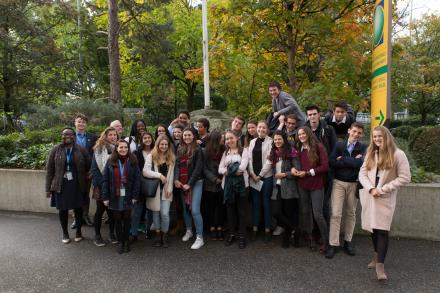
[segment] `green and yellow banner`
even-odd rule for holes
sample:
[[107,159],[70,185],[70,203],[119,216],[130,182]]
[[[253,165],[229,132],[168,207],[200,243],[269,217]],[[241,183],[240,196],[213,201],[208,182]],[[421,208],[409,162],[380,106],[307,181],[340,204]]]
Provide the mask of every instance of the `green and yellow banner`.
[[390,118],[391,112],[390,102],[391,98],[391,36],[392,14],[391,0],[377,0],[375,5],[374,16],[374,33],[373,40],[371,88],[371,126],[372,128],[378,125],[387,125]]

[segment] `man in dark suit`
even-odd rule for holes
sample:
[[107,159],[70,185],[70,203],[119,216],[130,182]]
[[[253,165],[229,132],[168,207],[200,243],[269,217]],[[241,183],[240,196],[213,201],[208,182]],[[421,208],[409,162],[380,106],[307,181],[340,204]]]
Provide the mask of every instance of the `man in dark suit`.
[[[86,132],[88,120],[87,116],[83,114],[79,113],[76,117],[74,122],[76,134],[75,143],[86,149],[89,155],[89,160],[91,161],[93,154],[93,147],[96,143],[97,137],[96,135]],[[84,214],[83,212],[84,217],[83,221],[86,225],[91,226],[93,225],[89,217],[89,203],[90,205],[89,193],[91,182],[90,177],[87,183],[87,191],[84,195],[86,204],[83,208]],[[72,224],[71,228],[74,229],[76,228],[76,220]]]

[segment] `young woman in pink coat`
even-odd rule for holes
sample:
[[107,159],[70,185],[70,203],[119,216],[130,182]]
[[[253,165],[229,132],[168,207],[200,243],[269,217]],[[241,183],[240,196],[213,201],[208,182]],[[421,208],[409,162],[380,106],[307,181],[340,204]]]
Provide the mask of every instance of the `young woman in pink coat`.
[[384,268],[384,261],[387,253],[388,245],[388,236],[396,204],[397,189],[401,186],[410,182],[411,175],[408,160],[405,154],[402,150],[398,149],[391,134],[388,129],[382,126],[378,126],[373,129],[371,136],[371,141],[363,164],[360,170],[359,176],[359,180],[363,187],[360,193],[360,200],[362,207],[362,212],[361,217],[363,229],[371,233],[375,254],[373,260],[368,264],[368,268],[376,268],[377,280],[387,280]]

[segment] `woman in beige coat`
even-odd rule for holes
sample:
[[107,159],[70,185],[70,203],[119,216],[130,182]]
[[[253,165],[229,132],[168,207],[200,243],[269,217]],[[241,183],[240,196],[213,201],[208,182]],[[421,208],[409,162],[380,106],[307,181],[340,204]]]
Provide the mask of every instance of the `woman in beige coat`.
[[160,179],[160,183],[157,189],[155,198],[147,198],[147,208],[153,212],[153,224],[156,231],[156,238],[153,245],[156,247],[162,247],[166,248],[169,246],[168,239],[168,232],[170,220],[169,213],[170,207],[173,197],[173,190],[175,158],[174,151],[170,139],[164,135],[160,135],[156,141],[155,146],[151,152],[146,158],[145,164],[143,170],[143,176],[149,178],[155,178]]
[[382,126],[378,126],[373,129],[371,136],[371,141],[363,164],[360,170],[359,176],[359,180],[363,187],[360,191],[360,200],[362,208],[361,220],[363,229],[371,233],[375,254],[373,260],[368,264],[368,268],[375,268],[378,280],[387,280],[384,268],[384,261],[387,253],[388,245],[388,232],[390,228],[396,204],[397,189],[401,186],[410,182],[411,175],[408,160],[405,154],[402,150],[398,149],[391,134],[388,129]]

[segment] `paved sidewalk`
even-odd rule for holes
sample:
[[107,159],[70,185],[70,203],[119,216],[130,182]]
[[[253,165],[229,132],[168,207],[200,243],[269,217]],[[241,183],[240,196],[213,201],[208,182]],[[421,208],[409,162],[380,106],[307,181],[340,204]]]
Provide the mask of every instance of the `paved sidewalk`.
[[[224,247],[223,243],[207,242],[206,247],[198,251],[190,251],[190,243],[183,243],[177,238],[172,238],[170,249],[152,248],[151,241],[143,239],[132,246],[132,251],[128,254],[118,255],[112,245],[100,249],[93,245],[93,229],[86,227],[83,232],[86,239],[80,243],[73,243],[66,245],[61,243],[61,230],[57,215],[0,212],[0,292],[205,292],[408,292],[440,292],[440,243],[420,240],[392,239],[386,264],[389,281],[383,284],[376,282],[374,272],[365,268],[372,255],[369,237],[356,237],[357,256],[351,257],[339,252],[333,260],[326,259],[317,252],[313,253],[304,248],[281,249],[279,237],[267,245],[260,241],[251,244],[244,250],[239,250],[237,246]],[[108,228],[103,225],[103,232]]]

